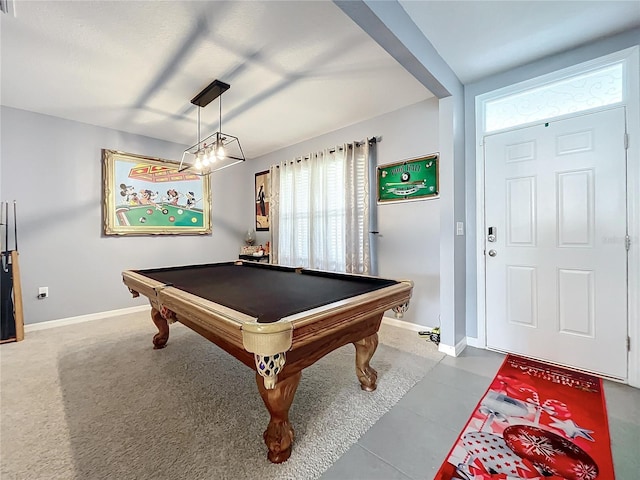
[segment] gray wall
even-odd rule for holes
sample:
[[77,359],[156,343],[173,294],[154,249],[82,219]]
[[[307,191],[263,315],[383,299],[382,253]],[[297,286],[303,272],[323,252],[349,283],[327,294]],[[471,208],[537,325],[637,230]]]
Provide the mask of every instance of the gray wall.
[[[102,235],[102,186],[101,149],[105,148],[169,159],[180,159],[185,146],[6,107],[1,107],[0,191],[3,200],[18,201],[18,241],[25,321],[28,324],[145,304],[145,299],[133,300],[121,280],[121,270],[236,259],[246,225],[241,221],[250,205],[237,203],[235,199],[241,194],[236,187],[246,182],[241,169],[229,169],[212,176],[213,234],[204,236],[115,237]],[[50,297],[43,300],[36,299],[39,286],[48,286]]]
[[466,149],[465,153],[466,163],[466,216],[467,220],[466,253],[467,264],[466,277],[467,285],[466,314],[466,336],[476,338],[478,334],[477,301],[477,264],[476,245],[477,241],[476,196],[476,146],[478,142],[475,131],[475,97],[482,94],[508,86],[584,62],[640,44],[640,28],[632,30],[556,55],[489,77],[465,86],[465,127]]
[[[408,322],[426,326],[437,326],[440,312],[439,296],[440,258],[440,199],[378,205],[379,239],[379,276],[413,280],[415,284],[411,305],[404,319]],[[338,130],[251,160],[244,167],[247,172],[241,192],[254,187],[254,173],[265,170],[271,165],[346,142],[359,141],[371,136],[381,136],[382,140],[377,146],[378,165],[390,163],[431,153],[438,152],[438,100],[434,98],[376,118]],[[265,243],[268,239],[268,232],[257,232],[257,243]],[[245,221],[249,226],[254,224],[253,209]]]
[[[361,140],[368,136],[382,136],[378,147],[378,164],[385,164],[438,151],[438,100],[431,99],[395,112],[312,139],[212,175],[212,212],[213,234],[206,236],[103,236],[102,231],[102,185],[101,150],[105,148],[169,159],[180,159],[184,146],[6,107],[1,107],[0,190],[3,200],[18,201],[18,233],[25,319],[27,324],[88,314],[146,304],[146,299],[133,299],[121,281],[121,270],[229,260],[236,259],[246,230],[254,225],[252,194],[254,186],[254,174],[274,163],[345,142]],[[439,275],[440,199],[379,205],[379,268],[381,276],[412,279],[416,284],[410,309],[404,320],[429,327],[437,325],[439,313]],[[39,286],[49,286],[50,298],[43,300],[35,299]],[[269,232],[257,232],[259,244],[267,241]]]

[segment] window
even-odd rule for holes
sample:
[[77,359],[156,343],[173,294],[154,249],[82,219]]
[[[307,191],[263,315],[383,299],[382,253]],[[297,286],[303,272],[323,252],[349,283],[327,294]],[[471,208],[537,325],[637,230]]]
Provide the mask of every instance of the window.
[[345,260],[345,215],[344,160],[343,156],[330,155],[325,158],[318,159],[316,154],[313,159],[298,161],[288,168],[284,168],[280,177],[280,222],[281,230],[279,249],[279,260],[282,264],[326,269],[332,271],[344,270]]
[[362,145],[347,145],[311,155],[307,158],[285,163],[272,167],[272,254],[274,263],[332,271],[356,273],[370,273],[369,231],[369,190],[368,168],[370,147],[365,141]]
[[485,132],[492,132],[516,126],[553,118],[568,114],[589,110],[600,107],[623,103],[623,90],[624,62],[619,62],[535,87],[487,101],[484,106],[484,118]]

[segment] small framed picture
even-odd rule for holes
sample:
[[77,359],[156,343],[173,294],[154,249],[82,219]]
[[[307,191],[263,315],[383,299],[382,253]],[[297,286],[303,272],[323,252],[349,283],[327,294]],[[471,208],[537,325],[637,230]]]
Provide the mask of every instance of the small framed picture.
[[105,235],[152,235],[211,234],[211,199],[210,180],[208,176],[198,176],[186,171],[179,172],[179,162],[104,149],[103,154],[103,222]]
[[254,195],[255,206],[256,231],[268,231],[270,226],[269,221],[270,173],[268,170],[255,174],[255,197]]
[[436,153],[399,162],[378,166],[377,171],[378,203],[421,200],[439,197],[439,157]]

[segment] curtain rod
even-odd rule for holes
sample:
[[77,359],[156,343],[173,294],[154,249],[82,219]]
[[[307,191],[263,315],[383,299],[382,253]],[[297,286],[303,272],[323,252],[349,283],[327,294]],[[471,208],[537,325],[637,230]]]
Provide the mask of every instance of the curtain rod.
[[[378,143],[382,141],[382,136],[374,136],[368,140],[369,145]],[[363,142],[358,142],[348,143],[348,148],[353,148],[353,144],[358,147],[364,144],[364,140]],[[308,154],[307,156],[297,158],[295,161],[297,164],[303,160],[307,160],[311,158]],[[328,149],[329,153],[335,153],[336,147],[332,149]],[[338,152],[344,149],[341,147],[337,147]],[[294,163],[292,161],[288,163]],[[317,155],[317,153],[313,155]],[[276,165],[278,169],[279,167]]]

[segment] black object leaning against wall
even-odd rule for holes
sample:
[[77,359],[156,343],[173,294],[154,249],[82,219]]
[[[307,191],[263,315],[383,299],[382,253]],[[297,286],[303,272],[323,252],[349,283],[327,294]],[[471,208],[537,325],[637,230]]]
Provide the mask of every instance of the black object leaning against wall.
[[[14,250],[9,250],[9,232],[10,228],[9,209],[9,203],[0,204],[0,226],[4,227],[4,244],[0,251],[0,343],[22,340],[23,335],[21,290],[19,286],[19,270],[17,264],[17,234],[16,211],[16,202],[14,201],[13,210]],[[15,296],[21,296],[14,301]]]

